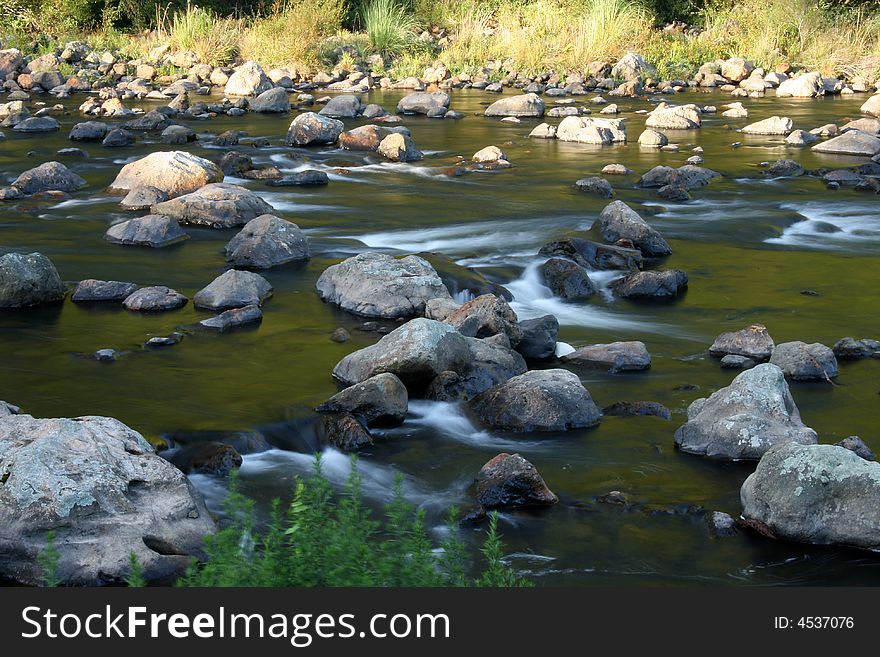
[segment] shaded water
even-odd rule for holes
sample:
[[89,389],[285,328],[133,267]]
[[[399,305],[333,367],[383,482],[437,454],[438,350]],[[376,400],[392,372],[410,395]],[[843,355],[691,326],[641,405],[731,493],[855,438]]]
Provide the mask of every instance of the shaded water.
[[[749,120],[705,115],[702,130],[668,134],[681,153],[642,150],[635,142],[644,123],[645,100],[619,99],[631,141],[629,146],[599,147],[526,138],[536,121],[509,124],[472,115],[493,97],[477,92],[456,92],[452,107],[468,114],[463,121],[405,118],[426,158],[417,164],[392,164],[360,153],[282,147],[290,117],[250,116],[191,123],[198,132],[240,129],[271,140],[270,148],[237,147],[260,162],[286,169],[323,168],[332,176],[328,187],[310,190],[281,189],[241,180],[309,233],[313,257],[307,264],[281,267],[263,273],[276,289],[259,328],[219,336],[194,334],[175,347],[144,352],[142,342],[208,316],[188,305],[179,311],[149,315],[72,305],[0,313],[0,396],[36,416],[110,415],[154,440],[179,431],[264,429],[282,446],[296,446],[294,421],[337,390],[329,371],[344,354],[374,342],[377,335],[353,330],[363,321],[318,301],[313,283],[327,265],[368,248],[394,253],[436,251],[479,270],[511,290],[521,319],[552,312],[562,323],[559,340],[574,346],[616,340],[643,339],[655,359],[649,372],[613,375],[590,371],[578,372],[600,407],[621,400],[656,400],[673,410],[673,419],[606,417],[598,428],[555,435],[506,436],[478,430],[452,405],[415,402],[403,427],[377,433],[377,443],[361,460],[368,497],[387,499],[396,470],[407,475],[406,493],[438,522],[446,506],[470,504],[469,485],[480,466],[499,451],[518,451],[535,464],[562,502],[552,510],[504,514],[504,536],[514,564],[542,584],[880,584],[880,558],[857,551],[779,543],[748,535],[712,541],[694,505],[739,515],[739,486],[755,465],[714,463],[673,450],[673,434],[690,402],[728,384],[736,372],[722,371],[706,351],[715,335],[760,321],[778,342],[793,340],[831,344],[842,336],[877,337],[880,231],[875,198],[849,190],[829,191],[815,178],[765,180],[758,163],[785,157],[797,159],[808,169],[859,164],[865,160],[785,148],[782,137],[747,137],[729,129],[776,114],[790,116],[798,129],[857,118],[862,97],[807,100],[748,99]],[[103,190],[124,163],[152,151],[174,148],[145,141],[130,149],[110,150],[88,144],[89,159],[63,160],[91,185],[63,203],[25,201],[0,204],[0,251],[40,251],[51,258],[65,281],[100,278],[169,285],[190,297],[225,269],[222,247],[235,231],[188,228],[191,240],[159,251],[110,245],[102,239],[108,225],[128,217]],[[619,198],[633,205],[668,239],[675,253],[664,264],[689,272],[690,290],[676,302],[648,304],[602,298],[583,304],[562,304],[535,277],[536,251],[548,240],[588,228],[606,202],[573,190],[572,183],[614,161],[637,171],[636,175],[610,178]],[[794,383],[791,388],[804,420],[828,443],[856,433],[878,451],[878,361],[842,362],[838,385]],[[697,144],[705,149],[705,165],[723,174],[685,204],[668,203],[634,185],[639,174],[658,164],[681,166]],[[243,489],[261,499],[289,495],[295,475],[310,471],[310,455],[280,449],[244,458]],[[0,146],[0,179],[4,184],[25,169],[55,158],[77,116],[78,98],[71,102],[60,133],[24,138],[10,131]],[[442,170],[490,143],[501,146],[515,166],[511,170],[451,177]],[[595,503],[596,497],[617,489],[644,504],[636,511]],[[222,495],[224,481],[200,475],[193,478],[214,506]],[[329,450],[324,466],[332,480],[344,480],[348,458]],[[107,347],[130,352],[111,365],[77,356]],[[675,100],[721,105],[730,99],[715,93],[690,93]],[[392,111],[400,95],[376,91],[368,98]],[[352,340],[336,345],[328,336],[339,325],[351,330]],[[223,152],[204,144],[185,148],[216,160]],[[821,232],[820,220],[840,226],[838,233]],[[700,388],[687,393],[675,389],[690,384]]]

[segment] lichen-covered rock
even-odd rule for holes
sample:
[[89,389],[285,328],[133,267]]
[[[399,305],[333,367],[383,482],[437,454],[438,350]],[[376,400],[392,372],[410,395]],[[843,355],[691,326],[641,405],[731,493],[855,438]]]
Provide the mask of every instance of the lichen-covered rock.
[[729,386],[717,391],[707,398],[696,399],[688,408],[688,421],[675,432],[675,444],[683,451],[723,460],[758,459],[773,446],[786,443],[810,445],[817,442],[817,433],[803,424],[799,412],[780,368],[771,364],[761,364],[738,375]]
[[58,273],[52,262],[44,255],[35,252],[28,254],[10,253],[0,256],[0,309],[26,307],[61,301],[64,297],[65,289]]

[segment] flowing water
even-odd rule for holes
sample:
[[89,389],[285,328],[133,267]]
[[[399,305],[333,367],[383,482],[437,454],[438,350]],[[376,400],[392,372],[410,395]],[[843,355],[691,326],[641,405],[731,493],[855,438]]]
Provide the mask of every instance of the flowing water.
[[[446,507],[471,504],[469,487],[480,466],[500,451],[517,451],[534,463],[562,502],[553,509],[504,513],[502,527],[512,564],[540,584],[773,584],[880,585],[880,559],[865,552],[774,542],[751,535],[711,540],[696,507],[739,514],[739,487],[755,464],[712,462],[674,450],[673,434],[690,402],[728,384],[736,373],[722,370],[706,351],[717,333],[765,323],[776,341],[833,342],[846,335],[877,338],[880,231],[876,197],[844,189],[828,192],[818,178],[771,180],[762,177],[759,163],[792,156],[809,169],[860,164],[863,159],[822,155],[785,147],[782,137],[745,137],[732,129],[775,114],[790,116],[798,129],[857,118],[862,96],[806,100],[748,99],[749,120],[705,115],[702,130],[668,134],[680,153],[640,149],[635,142],[643,126],[646,100],[617,100],[627,120],[630,146],[601,147],[526,138],[536,120],[514,124],[473,116],[491,96],[478,92],[456,92],[452,106],[468,115],[463,121],[405,118],[426,159],[414,164],[392,164],[361,153],[283,147],[289,117],[257,115],[192,123],[199,133],[238,129],[270,140],[270,147],[239,146],[257,162],[292,171],[310,167],[329,171],[330,185],[315,189],[271,188],[260,182],[232,180],[254,189],[311,237],[312,260],[263,273],[276,289],[259,328],[220,335],[191,335],[175,347],[145,351],[142,342],[208,316],[189,305],[176,312],[152,314],[64,305],[0,313],[0,396],[38,417],[106,415],[118,418],[154,441],[178,432],[262,430],[279,449],[245,457],[240,477],[244,491],[264,501],[291,493],[294,478],[311,469],[310,446],[297,438],[298,421],[337,390],[329,371],[343,355],[374,342],[377,335],[354,330],[363,320],[323,304],[314,293],[314,281],[327,266],[363,250],[442,253],[510,288],[521,319],[553,312],[561,322],[559,341],[573,346],[617,340],[643,339],[653,356],[653,367],[641,373],[578,372],[600,407],[621,400],[657,400],[673,410],[673,419],[606,417],[597,428],[552,435],[503,435],[476,428],[456,405],[414,401],[405,425],[376,433],[376,443],[360,460],[367,496],[378,503],[389,498],[396,471],[406,475],[405,494],[439,526]],[[616,161],[640,173],[658,164],[681,166],[696,145],[705,148],[705,165],[724,174],[683,204],[668,203],[635,186],[637,176],[609,177],[619,198],[633,205],[666,237],[675,252],[664,264],[689,272],[690,290],[675,302],[638,303],[602,296],[588,303],[564,303],[552,297],[536,275],[537,251],[548,240],[587,229],[607,202],[573,190],[572,182]],[[0,251],[41,252],[51,258],[65,281],[99,278],[169,285],[190,297],[225,269],[222,247],[235,231],[187,228],[193,239],[159,251],[109,245],[101,237],[109,225],[128,216],[104,190],[123,164],[154,150],[174,149],[145,139],[131,149],[111,150],[86,144],[90,158],[62,160],[90,183],[66,202],[25,201],[0,204]],[[796,383],[791,386],[805,423],[829,443],[856,434],[878,451],[878,360],[843,362],[836,385]],[[0,180],[4,184],[23,170],[52,159],[78,117],[80,97],[68,103],[60,133],[23,138],[10,130],[0,146]],[[445,168],[491,143],[503,148],[515,168],[453,177]],[[225,491],[225,480],[198,474],[193,479],[215,509]],[[324,470],[333,481],[345,480],[348,457],[327,449]],[[100,363],[81,356],[109,346],[125,353],[115,364]],[[636,504],[624,508],[596,502],[610,490],[624,491]],[[692,93],[675,100],[722,105],[728,96]],[[206,133],[192,152],[217,159],[221,154]],[[376,91],[368,98],[392,111],[400,94]],[[335,327],[348,327],[353,339],[341,345],[328,340]]]

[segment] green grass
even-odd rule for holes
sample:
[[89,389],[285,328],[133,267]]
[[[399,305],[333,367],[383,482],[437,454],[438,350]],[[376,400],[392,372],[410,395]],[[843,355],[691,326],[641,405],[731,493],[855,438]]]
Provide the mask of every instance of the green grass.
[[372,50],[384,56],[394,56],[399,55],[408,50],[413,44],[415,40],[415,30],[420,22],[401,4],[396,0],[371,0],[361,8],[361,19]]

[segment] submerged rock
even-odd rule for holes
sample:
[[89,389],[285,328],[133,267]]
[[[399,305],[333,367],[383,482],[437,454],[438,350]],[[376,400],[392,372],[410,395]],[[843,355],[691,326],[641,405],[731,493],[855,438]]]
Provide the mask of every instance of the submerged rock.
[[64,298],[65,288],[53,263],[44,255],[35,252],[28,254],[10,253],[0,256],[0,309],[18,308],[58,302]]
[[510,508],[552,505],[558,503],[558,498],[548,487],[534,465],[518,454],[500,453],[482,466],[475,480],[476,500],[485,509]]
[[806,543],[843,545],[874,550],[880,549],[880,464],[864,460],[850,450],[838,446],[785,444],[770,449],[759,462],[755,471],[745,481],[740,492],[744,518],[762,523],[777,537]]
[[470,401],[469,406],[478,419],[486,426],[497,430],[517,432],[550,431],[561,431],[592,426],[599,422],[601,412],[575,374],[564,369],[549,369],[526,372],[488,390]]
[[675,432],[675,445],[683,451],[723,460],[758,459],[773,446],[786,443],[811,445],[817,442],[817,433],[803,424],[781,369],[773,364],[763,364],[739,374],[730,385],[715,392],[709,397],[695,400],[687,409],[688,421]]
[[648,369],[651,365],[651,357],[644,343],[639,341],[624,341],[605,344],[595,344],[579,348],[572,352],[561,357],[562,362],[573,365],[606,369],[611,373],[615,373],[623,371],[639,371]]
[[249,221],[225,246],[226,260],[236,267],[260,269],[265,269],[289,262],[307,260],[310,256],[308,238],[297,225],[270,214],[264,214]]
[[58,557],[57,574],[64,584],[71,586],[121,584],[129,572],[129,557],[133,552],[143,570],[146,581],[171,582],[184,573],[193,558],[203,556],[203,539],[217,530],[202,498],[182,472],[158,456],[142,436],[114,418],[37,419],[25,414],[0,418],[0,546],[0,576],[27,585],[39,585],[41,578],[40,554],[45,550],[47,532],[54,531]]
[[401,424],[406,417],[408,406],[408,394],[405,386],[398,377],[390,373],[381,373],[349,387],[334,395],[315,409],[319,412],[347,412],[363,418],[369,426],[392,426]]
[[603,415],[628,417],[631,416],[655,416],[668,421],[671,417],[671,413],[668,408],[657,402],[649,401],[642,401],[628,402],[624,401],[622,402],[617,402],[603,409]]
[[423,314],[427,300],[438,298],[451,298],[447,289],[434,269],[428,262],[417,256],[409,256],[399,259],[383,254],[369,252],[360,254],[328,268],[322,273],[316,284],[316,289],[322,300],[333,303],[350,312],[369,317],[382,317],[392,319],[407,318]]

